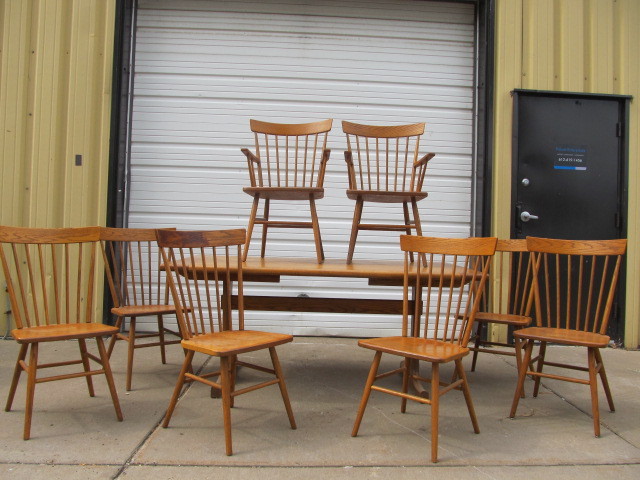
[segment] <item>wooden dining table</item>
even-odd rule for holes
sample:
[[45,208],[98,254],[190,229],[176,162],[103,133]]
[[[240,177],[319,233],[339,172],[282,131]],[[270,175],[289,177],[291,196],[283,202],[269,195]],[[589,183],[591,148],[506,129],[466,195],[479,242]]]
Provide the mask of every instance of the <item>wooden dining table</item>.
[[[282,276],[303,277],[325,277],[366,279],[371,286],[395,286],[402,287],[404,283],[404,260],[355,260],[349,265],[342,259],[328,259],[319,264],[315,258],[249,257],[241,264],[243,282],[279,283]],[[395,314],[401,316],[403,312],[403,300],[395,298],[346,298],[324,297],[251,295],[243,294],[243,310],[267,311],[347,313],[360,314]],[[434,281],[451,281],[453,270],[451,265],[434,264],[432,268]],[[237,279],[238,257],[231,257],[231,282]],[[199,270],[196,264],[196,275],[200,278],[208,277],[209,268],[202,266]],[[223,328],[227,329],[231,327],[231,312],[224,312]],[[415,293],[413,288],[408,304],[408,310],[413,318]],[[410,263],[408,267],[409,279],[415,281],[416,263]],[[233,310],[238,308],[238,295],[232,295],[231,305]],[[455,284],[459,285],[462,279],[461,269],[457,268],[456,273]],[[427,395],[423,387],[416,383],[413,388],[421,395]],[[225,285],[226,292],[233,292],[231,285]],[[213,265],[213,261],[205,259],[204,265]],[[471,278],[464,278],[466,283]]]
[[[282,276],[301,277],[365,278],[370,286],[402,286],[404,281],[404,260],[355,260],[350,265],[341,259],[328,259],[319,264],[315,258],[249,257],[242,264],[242,272],[243,282],[279,283]],[[313,312],[366,314],[403,315],[403,300],[396,298],[359,298],[355,297],[345,298],[323,297],[251,295],[243,294],[243,306],[245,310],[264,311]],[[450,281],[453,273],[452,265],[433,265],[433,274],[435,278]],[[234,280],[237,276],[237,257],[231,257],[231,273]],[[408,269],[409,279],[415,279],[416,263],[410,263]],[[457,269],[455,283],[459,284],[462,278],[461,269]],[[238,300],[237,295],[232,296],[232,308],[237,310]],[[408,304],[409,312],[414,312],[413,294]],[[206,268],[202,266],[202,271],[198,271],[198,276],[207,276]],[[230,316],[226,316],[224,328],[230,327],[226,323],[230,320]],[[211,266],[213,262],[204,261]]]

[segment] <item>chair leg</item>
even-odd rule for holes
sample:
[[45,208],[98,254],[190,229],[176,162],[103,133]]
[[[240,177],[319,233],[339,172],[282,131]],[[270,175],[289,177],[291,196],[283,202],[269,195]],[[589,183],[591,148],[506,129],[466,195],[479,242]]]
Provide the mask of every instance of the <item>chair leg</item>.
[[126,379],[126,390],[129,391],[131,390],[132,381],[133,359],[134,359],[136,327],[136,318],[131,316],[128,337],[127,344],[128,342],[127,368]]
[[437,463],[438,443],[438,431],[439,409],[439,384],[440,380],[439,375],[439,363],[433,363],[432,366],[431,387],[430,391],[431,407],[431,459],[432,463]]
[[264,210],[264,214],[263,218],[266,223],[263,223],[262,233],[261,248],[261,258],[264,258],[266,253],[266,244],[268,229],[268,225],[270,205],[270,200],[268,197],[265,201]]
[[462,364],[462,360],[455,360],[455,370],[458,378],[462,379],[462,389],[474,430],[476,434],[480,433],[479,427],[472,400],[471,394],[465,372]]
[[594,433],[596,437],[600,436],[599,407],[597,387],[597,381],[596,360],[594,350],[593,348],[588,348],[588,360],[589,382],[591,397],[593,422],[594,426]]
[[[522,343],[524,342],[520,339],[516,337],[514,337],[514,345],[516,362],[517,372],[519,372],[521,368],[522,360]],[[521,398],[525,398],[525,397],[524,387],[521,392]]]
[[[79,347],[84,370],[86,372],[90,372],[90,365],[89,358],[87,352],[86,343],[84,339],[78,339]],[[94,397],[95,396],[92,378],[90,375],[86,375],[86,379],[90,397]]]
[[603,387],[608,403],[610,411],[614,413],[615,409],[612,396],[608,382],[604,365],[600,350],[601,349],[594,349],[595,359],[599,366],[599,373]]
[[166,414],[162,424],[163,428],[167,428],[169,426],[170,420],[175,409],[179,395],[185,382],[185,374],[192,371],[191,364],[195,352],[192,350],[187,350],[185,353],[185,358],[178,377]]
[[[407,202],[403,202],[403,209],[404,219],[406,227],[405,231],[406,235],[411,235],[411,221],[409,213],[408,204]],[[413,258],[413,252],[409,252],[410,257],[410,261],[413,263],[414,259]]]
[[115,409],[117,418],[119,421],[123,421],[123,416],[118,397],[112,372],[109,361],[109,358],[102,338],[98,336],[96,340],[101,361],[104,372]]
[[123,321],[123,317],[118,316],[116,322],[115,327],[117,327],[118,331],[111,336],[109,343],[107,352],[108,352],[109,357],[110,359],[116,342],[118,338]]
[[277,354],[275,347],[270,347],[269,350],[274,370],[279,381],[279,386],[285,407],[289,420],[292,430],[297,428],[288,393],[282,370]]
[[523,397],[524,384],[531,358],[534,343],[533,340],[528,340],[525,345],[525,349],[524,358],[520,364],[520,368],[518,374],[518,381],[509,417],[513,418],[515,415],[519,401],[522,395]]
[[371,386],[373,385],[381,359],[382,352],[377,351],[375,354],[364,389],[354,425],[351,433],[352,437],[357,436],[358,432],[364,413],[371,391]]
[[351,233],[350,238],[348,254],[347,259],[347,264],[351,264],[354,252],[357,237],[363,209],[363,201],[361,197],[358,197],[356,201]]
[[222,393],[222,399],[223,419],[226,451],[226,455],[231,456],[232,452],[231,419],[230,405],[231,401],[229,362],[229,358],[224,356],[220,358],[220,381]]
[[31,346],[29,362],[27,373],[28,377],[26,395],[25,420],[24,424],[23,439],[27,441],[30,437],[30,433],[32,416],[36,381],[38,353],[38,343],[33,343]]
[[[547,342],[541,342],[540,345],[539,354],[536,372],[541,373],[543,369]],[[537,375],[535,378],[533,396],[534,398],[538,396],[539,388],[541,380],[541,376]]]
[[478,350],[482,345],[482,337],[485,324],[484,322],[476,321],[476,326],[477,324],[475,335],[473,340],[475,345],[471,349],[473,351],[471,371],[475,372],[478,354]]
[[[405,357],[403,363],[402,389],[402,393],[407,394],[408,392],[409,378],[411,374],[412,363],[412,359]],[[407,398],[401,396],[401,413],[406,413]]]
[[163,315],[157,315],[158,331],[158,335],[159,339],[160,347],[161,360],[162,364],[166,364],[166,350],[165,341]]
[[[414,226],[416,231],[416,235],[421,236],[423,235],[417,201],[415,198],[412,198],[411,201],[412,208],[414,220]],[[426,254],[422,254],[422,259],[424,264],[426,264]]]
[[28,348],[28,344],[21,344],[19,354],[15,365],[14,372],[11,384],[10,389],[5,408],[7,412],[11,410],[12,405],[15,394],[20,377],[23,370],[21,364],[21,363],[26,357],[27,352]]
[[256,195],[253,202],[247,229],[247,235],[245,244],[244,248],[243,259],[243,263],[247,258],[251,239],[256,217],[259,204],[259,195]]
[[309,199],[310,203],[310,210],[312,222],[312,226],[314,235],[314,239],[316,248],[317,259],[318,263],[323,263],[325,259],[323,248],[319,224],[315,202],[316,201],[311,195]]
[[[230,391],[232,393],[234,393],[237,376],[237,364],[236,366],[237,359],[237,355],[230,356],[229,367]],[[234,408],[234,403],[235,397],[230,396],[230,408]],[[213,386],[212,389],[213,391]]]

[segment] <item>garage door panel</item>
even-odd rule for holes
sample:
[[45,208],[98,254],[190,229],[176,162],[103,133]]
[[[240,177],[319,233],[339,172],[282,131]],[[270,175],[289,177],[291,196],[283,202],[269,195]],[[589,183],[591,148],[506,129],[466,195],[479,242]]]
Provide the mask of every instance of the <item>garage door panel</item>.
[[[421,144],[423,153],[433,151],[438,155],[430,164],[426,186],[430,196],[419,204],[425,235],[468,237],[471,226],[475,35],[473,6],[469,4],[403,0],[355,2],[333,1],[163,1],[139,0],[136,39],[128,225],[135,227],[222,228],[245,228],[252,200],[241,189],[249,183],[242,147],[253,148],[253,137],[248,127],[250,117],[287,124],[333,118],[335,123],[327,144],[332,151],[325,180],[325,197],[317,203],[326,257],[345,259],[354,204],[346,198],[347,177],[343,154],[345,143],[339,120],[381,124],[427,122],[427,129]],[[247,326],[297,334],[349,335],[381,335],[398,333],[399,317],[269,312],[248,312]],[[365,281],[289,277],[277,285],[247,284],[247,293],[378,298],[386,296],[400,297],[400,288],[370,288]],[[271,230],[267,250],[269,256],[313,257],[314,245],[311,230]],[[402,259],[396,232],[364,232],[360,235],[355,258]],[[272,213],[292,220],[307,216],[308,204],[273,202]],[[364,214],[384,223],[397,220],[401,214],[396,205],[366,206]],[[258,253],[259,242],[253,242],[251,255]]]

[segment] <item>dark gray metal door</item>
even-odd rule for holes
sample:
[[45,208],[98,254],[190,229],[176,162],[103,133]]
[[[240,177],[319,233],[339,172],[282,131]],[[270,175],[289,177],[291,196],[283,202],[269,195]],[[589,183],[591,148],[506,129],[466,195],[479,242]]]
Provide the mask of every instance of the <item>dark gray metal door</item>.
[[[514,94],[514,155],[512,197],[512,238],[524,238],[530,236],[571,239],[608,239],[625,237],[626,189],[626,121],[628,97],[516,90]],[[614,316],[611,322],[612,332],[618,330]]]

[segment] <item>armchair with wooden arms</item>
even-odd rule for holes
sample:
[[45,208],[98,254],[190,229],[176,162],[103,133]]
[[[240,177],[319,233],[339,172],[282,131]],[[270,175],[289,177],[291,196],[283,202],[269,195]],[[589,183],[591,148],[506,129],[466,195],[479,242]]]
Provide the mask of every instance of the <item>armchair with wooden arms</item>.
[[[269,228],[311,228],[313,232],[318,264],[324,262],[324,254],[315,202],[324,196],[323,182],[330,151],[326,147],[328,133],[332,126],[332,119],[310,123],[298,124],[282,124],[265,122],[251,119],[250,124],[255,142],[255,153],[243,147],[242,151],[247,158],[250,181],[250,185],[242,190],[253,197],[253,202],[247,229],[247,237],[243,255],[243,262],[247,259],[254,225],[262,225],[261,257],[265,257],[267,235]],[[271,200],[286,201],[309,201],[310,221],[289,220],[283,217],[279,220],[275,220],[270,217]],[[262,217],[256,217],[261,199],[264,201]]]
[[[348,169],[348,183],[347,197],[356,202],[348,250],[347,263],[352,263],[358,232],[363,230],[386,231],[399,231],[409,235],[414,231],[416,235],[422,235],[422,231],[417,202],[427,197],[428,193],[422,191],[428,162],[434,157],[435,153],[429,153],[419,158],[420,139],[425,129],[425,123],[393,126],[382,126],[366,125],[343,121],[342,127],[347,139],[347,149],[344,153]],[[365,202],[402,204],[404,223],[362,223],[363,206]],[[408,205],[411,205],[412,220]]]

